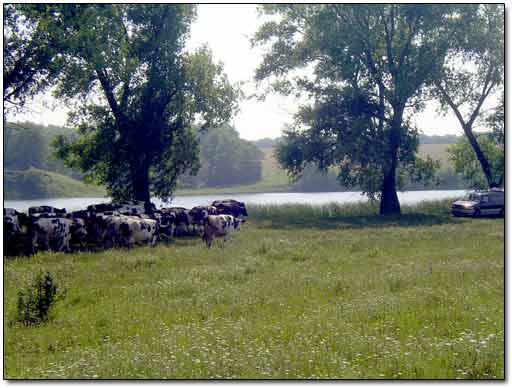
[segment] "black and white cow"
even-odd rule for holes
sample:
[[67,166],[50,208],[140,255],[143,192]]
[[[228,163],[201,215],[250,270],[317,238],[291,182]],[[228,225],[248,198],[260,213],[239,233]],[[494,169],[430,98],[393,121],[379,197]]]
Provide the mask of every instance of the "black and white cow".
[[57,218],[40,218],[34,222],[32,232],[32,249],[34,253],[40,250],[51,250],[59,252],[71,252],[71,245],[72,240],[82,246],[84,245],[87,234],[84,222],[80,220],[59,217]]
[[46,213],[51,213],[55,214],[59,217],[64,216],[62,215],[66,214],[66,209],[64,208],[61,209],[50,206],[48,206],[42,205],[44,206],[39,206],[29,207],[28,212],[29,215],[32,215]]
[[149,244],[154,247],[158,236],[158,225],[156,220],[145,218],[141,218],[137,216],[115,215],[113,216],[102,216],[102,219],[106,222],[107,227],[103,234],[102,239],[105,247],[109,248],[113,246],[128,247],[132,247],[135,245]]
[[204,232],[202,237],[203,241],[207,244],[208,248],[210,248],[215,238],[219,237],[223,237],[223,241],[222,246],[223,247],[225,242],[235,230],[240,230],[241,224],[245,222],[245,220],[234,217],[230,215],[209,215],[206,219],[204,225]]
[[153,218],[157,221],[159,233],[158,236],[159,240],[166,241],[170,241],[174,235],[174,231],[176,226],[176,215],[174,212],[170,212],[163,210],[158,210],[153,213]]
[[4,252],[5,256],[10,256],[31,255],[31,239],[29,233],[31,229],[31,218],[26,213],[18,211],[12,208],[4,208],[4,217],[3,221],[4,231]]
[[189,210],[189,215],[193,224],[202,225],[209,214],[210,215],[216,215],[218,214],[217,210],[218,209],[213,206],[196,206]]
[[248,216],[248,214],[244,203],[231,199],[224,200],[218,200],[213,202],[211,205],[217,209],[218,214],[226,214],[234,216],[232,217]]
[[169,214],[174,214],[175,219],[174,224],[175,225],[174,232],[175,237],[186,236],[191,235],[192,218],[189,213],[189,210],[183,207],[171,207],[167,208],[160,209]]

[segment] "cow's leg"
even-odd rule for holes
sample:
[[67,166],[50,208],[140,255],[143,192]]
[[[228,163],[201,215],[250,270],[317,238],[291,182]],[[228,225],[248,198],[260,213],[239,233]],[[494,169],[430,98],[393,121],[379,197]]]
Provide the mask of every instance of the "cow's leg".
[[38,247],[39,247],[38,240],[39,239],[38,234],[39,233],[35,232],[32,238],[31,245],[31,254],[33,254],[37,253]]
[[42,244],[41,244],[43,249],[42,250],[46,251],[50,251],[50,242],[49,235],[46,233],[43,234]]

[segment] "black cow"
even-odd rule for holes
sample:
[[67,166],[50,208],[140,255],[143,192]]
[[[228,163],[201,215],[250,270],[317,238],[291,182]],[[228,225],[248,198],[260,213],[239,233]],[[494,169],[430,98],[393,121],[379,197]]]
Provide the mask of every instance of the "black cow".
[[45,213],[51,213],[55,214],[59,217],[63,216],[66,212],[66,209],[64,208],[61,209],[50,206],[48,206],[42,205],[44,206],[39,206],[29,207],[28,212],[29,215]]
[[235,218],[241,216],[248,216],[248,214],[244,203],[231,199],[224,200],[218,200],[213,202],[212,204],[217,210],[219,214],[224,214],[231,215]]

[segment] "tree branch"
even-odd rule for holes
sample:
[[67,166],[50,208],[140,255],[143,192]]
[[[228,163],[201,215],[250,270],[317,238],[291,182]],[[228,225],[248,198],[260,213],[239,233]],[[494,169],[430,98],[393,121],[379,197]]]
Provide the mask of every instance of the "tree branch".
[[124,117],[123,113],[120,109],[114,95],[112,85],[111,87],[105,68],[96,68],[95,70],[108,102],[114,116],[119,124],[123,121]]

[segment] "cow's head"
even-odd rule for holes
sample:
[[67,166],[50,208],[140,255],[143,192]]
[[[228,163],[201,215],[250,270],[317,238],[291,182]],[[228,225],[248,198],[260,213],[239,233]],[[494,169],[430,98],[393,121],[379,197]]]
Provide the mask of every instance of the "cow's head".
[[234,218],[234,228],[238,230],[240,230],[242,224],[246,222],[244,219],[236,218]]
[[70,231],[72,240],[77,241],[75,242],[83,243],[86,241],[87,235],[87,231],[86,226],[84,220],[80,219],[75,219],[74,218],[73,223],[70,227]]

